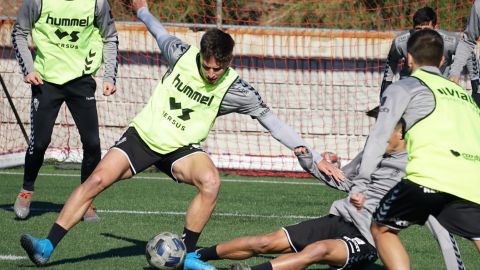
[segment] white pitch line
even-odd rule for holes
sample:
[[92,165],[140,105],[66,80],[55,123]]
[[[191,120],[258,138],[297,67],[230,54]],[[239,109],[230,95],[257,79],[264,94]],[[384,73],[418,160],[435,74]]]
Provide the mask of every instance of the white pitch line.
[[[277,219],[281,218],[290,219],[310,219],[319,217],[317,216],[289,215],[267,215],[253,214],[231,213],[223,213],[213,213],[213,216],[232,217],[258,218],[272,218]],[[185,212],[167,211],[150,211],[128,210],[122,210],[100,209],[95,209],[99,213],[124,214],[135,215],[167,215],[182,216],[186,214]],[[44,208],[33,208],[29,208],[31,212],[58,212],[62,209]],[[6,209],[11,210],[13,207],[0,207],[0,209]]]
[[23,256],[10,255],[1,255],[0,253],[0,261],[10,261],[23,260],[28,258],[29,257]]
[[[249,179],[222,179],[221,182],[242,183],[258,183],[275,184],[298,185],[325,185],[324,183],[319,181],[305,182],[293,182],[269,180],[256,180],[251,178]],[[39,173],[38,176],[61,177],[80,177],[80,174],[61,174],[43,173]],[[160,177],[138,176],[134,176],[133,179],[137,179],[160,180],[166,180],[173,181],[168,177]],[[17,172],[4,172],[0,171],[0,175],[23,175],[23,173]]]

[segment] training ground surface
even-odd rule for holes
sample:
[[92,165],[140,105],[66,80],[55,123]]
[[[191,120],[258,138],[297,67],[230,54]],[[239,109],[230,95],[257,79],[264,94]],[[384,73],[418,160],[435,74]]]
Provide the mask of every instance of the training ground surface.
[[[119,182],[98,196],[94,202],[102,220],[98,223],[80,223],[65,237],[51,257],[47,269],[150,269],[144,255],[145,245],[149,238],[161,231],[169,231],[181,234],[183,228],[184,212],[195,191],[193,187],[183,184],[177,184],[159,173],[143,173],[133,179]],[[222,187],[217,207],[199,242],[199,246],[207,246],[239,236],[259,234],[273,231],[285,225],[326,214],[332,201],[346,195],[329,188],[312,179],[243,177],[232,175],[222,175]],[[19,240],[22,233],[29,233],[37,237],[46,237],[64,202],[79,181],[79,172],[75,170],[58,170],[49,165],[43,167],[37,181],[31,217],[25,221],[15,220],[12,206],[21,185],[23,172],[22,168],[5,170],[0,170],[0,269],[33,269],[34,267],[20,246]],[[414,226],[400,234],[411,257],[412,269],[445,269],[441,255],[434,240],[424,227]],[[467,269],[480,269],[480,257],[471,242],[457,238]],[[212,261],[217,268],[227,269],[232,261]],[[263,262],[268,259],[260,256],[244,261],[250,265]],[[368,269],[383,269],[381,261]],[[329,269],[323,265],[314,265],[308,269]]]

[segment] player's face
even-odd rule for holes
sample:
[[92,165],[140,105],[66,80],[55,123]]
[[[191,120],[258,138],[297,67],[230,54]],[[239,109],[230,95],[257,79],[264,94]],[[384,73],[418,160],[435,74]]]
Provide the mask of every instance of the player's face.
[[402,130],[402,126],[398,124],[395,128],[388,141],[388,144],[386,149],[386,153],[389,154],[400,151],[405,149],[405,141],[403,138]]
[[428,29],[435,30],[435,26],[433,25],[431,21],[430,22],[419,25],[416,25],[414,28],[415,31],[426,29]]
[[207,82],[211,84],[215,84],[223,75],[225,71],[228,66],[221,66],[219,62],[213,57],[207,58],[209,59],[203,59],[205,58],[201,57],[201,68],[202,75]]

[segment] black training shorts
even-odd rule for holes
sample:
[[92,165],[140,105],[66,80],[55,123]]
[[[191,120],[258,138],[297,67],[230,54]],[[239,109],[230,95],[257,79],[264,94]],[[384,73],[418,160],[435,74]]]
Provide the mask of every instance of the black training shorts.
[[112,148],[117,149],[123,152],[129,161],[131,170],[133,175],[137,174],[152,165],[154,165],[163,172],[170,176],[173,179],[178,182],[172,174],[172,169],[173,165],[176,161],[193,153],[204,151],[198,146],[191,145],[180,148],[170,153],[162,155],[150,149],[147,144],[143,141],[134,127],[129,127]]
[[326,216],[297,223],[283,228],[286,234],[292,249],[296,252],[300,252],[307,246],[318,241],[325,240],[332,240],[336,239],[344,242],[349,254],[348,259],[342,269],[358,269],[377,261],[377,253],[375,247],[369,243],[352,222],[347,221],[341,217],[331,214]]
[[419,185],[408,180],[404,179],[389,191],[381,201],[376,211],[373,216],[373,220],[377,223],[385,225],[396,230],[400,230],[414,224],[418,224],[423,225],[427,219],[429,215],[435,216],[441,225],[442,225],[450,232],[471,240],[480,240],[480,205],[460,198],[450,194],[433,190]]

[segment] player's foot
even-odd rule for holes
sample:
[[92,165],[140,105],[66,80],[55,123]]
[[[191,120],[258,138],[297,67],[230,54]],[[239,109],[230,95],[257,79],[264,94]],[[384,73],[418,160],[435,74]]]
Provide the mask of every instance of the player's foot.
[[26,219],[28,216],[30,212],[30,205],[32,200],[33,192],[34,191],[29,191],[22,189],[21,189],[15,201],[14,206],[14,212],[17,218],[22,219]]
[[100,220],[100,219],[96,212],[96,207],[92,204],[90,204],[88,208],[83,217],[83,221],[86,222],[99,222]]
[[54,249],[52,243],[47,239],[38,239],[27,234],[21,236],[20,242],[23,248],[27,253],[30,260],[38,266],[46,264],[52,253]]
[[247,265],[246,265],[239,263],[235,263],[231,265],[230,270],[250,270],[251,268]]
[[191,252],[186,255],[184,263],[184,270],[215,270],[217,269],[213,266],[199,259],[200,255],[195,252]]

